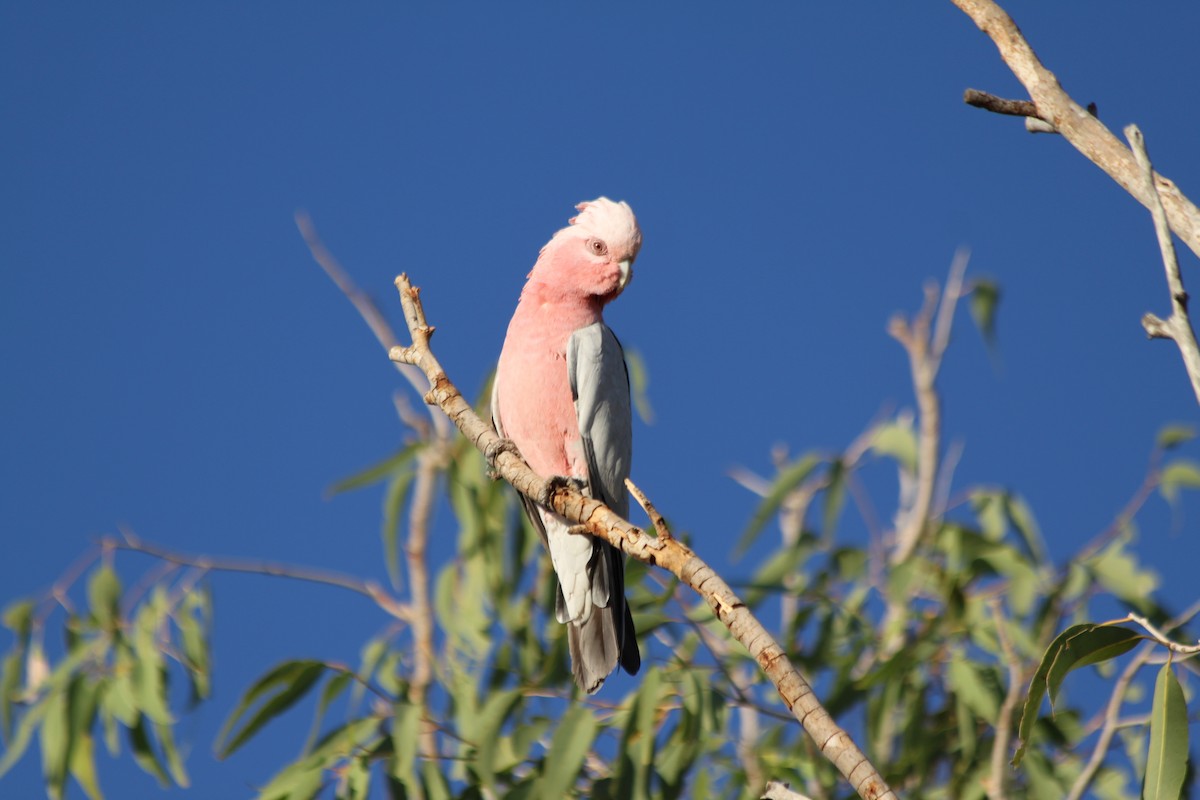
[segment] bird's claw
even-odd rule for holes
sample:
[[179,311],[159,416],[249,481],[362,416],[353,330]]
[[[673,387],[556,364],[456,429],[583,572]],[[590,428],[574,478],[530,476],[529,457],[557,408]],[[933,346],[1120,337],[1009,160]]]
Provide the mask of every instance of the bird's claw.
[[551,508],[554,494],[560,489],[574,489],[582,494],[585,490],[587,485],[585,481],[564,476],[552,476],[546,480],[545,486],[538,499],[538,503],[544,507]]
[[508,452],[519,457],[520,455],[518,448],[512,440],[504,437],[499,437],[486,445],[483,452],[488,468],[487,472],[489,479],[494,480],[498,479],[500,475],[496,465],[496,460],[502,452]]

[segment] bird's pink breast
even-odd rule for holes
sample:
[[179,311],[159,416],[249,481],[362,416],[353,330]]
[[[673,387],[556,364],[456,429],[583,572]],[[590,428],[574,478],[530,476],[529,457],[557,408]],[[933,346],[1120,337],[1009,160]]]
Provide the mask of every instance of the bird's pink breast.
[[544,477],[559,475],[588,478],[566,363],[566,344],[574,331],[599,319],[598,310],[573,304],[539,303],[535,297],[525,296],[511,322],[499,363],[497,384],[499,413],[507,437],[513,440],[533,470]]

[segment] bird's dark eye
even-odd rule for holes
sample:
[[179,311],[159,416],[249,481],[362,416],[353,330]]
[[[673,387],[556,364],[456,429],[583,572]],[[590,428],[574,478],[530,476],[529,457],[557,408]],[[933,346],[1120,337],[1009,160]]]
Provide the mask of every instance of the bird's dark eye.
[[602,240],[592,238],[588,240],[587,246],[594,255],[601,256],[607,254],[608,250],[607,246]]

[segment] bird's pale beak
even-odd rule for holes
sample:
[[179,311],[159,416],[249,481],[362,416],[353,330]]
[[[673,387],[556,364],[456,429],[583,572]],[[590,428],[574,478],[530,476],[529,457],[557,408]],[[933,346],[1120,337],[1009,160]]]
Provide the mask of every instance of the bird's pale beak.
[[623,291],[632,278],[632,264],[631,260],[627,259],[619,262],[619,282],[618,287],[619,291]]

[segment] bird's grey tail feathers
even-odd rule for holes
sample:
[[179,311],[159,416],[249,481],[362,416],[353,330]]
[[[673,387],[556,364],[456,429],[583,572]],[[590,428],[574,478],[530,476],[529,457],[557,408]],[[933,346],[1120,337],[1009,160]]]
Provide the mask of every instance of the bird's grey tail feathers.
[[[629,674],[636,674],[640,666],[640,655],[628,606],[623,602],[610,604],[608,608],[596,608],[588,621],[582,625],[568,623],[568,641],[574,679],[579,687],[589,694],[595,693],[618,664]],[[617,613],[623,617],[618,623]]]
[[605,599],[605,605],[594,604],[590,618],[581,624],[568,622],[568,641],[573,673],[577,685],[589,694],[595,693],[618,664],[630,675],[636,674],[640,667],[640,657],[632,617],[624,596],[624,572],[621,552],[606,543],[597,543],[592,566],[593,595],[596,600]]

